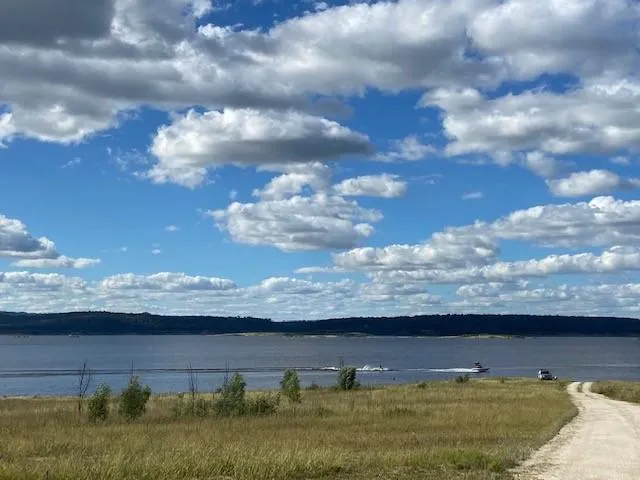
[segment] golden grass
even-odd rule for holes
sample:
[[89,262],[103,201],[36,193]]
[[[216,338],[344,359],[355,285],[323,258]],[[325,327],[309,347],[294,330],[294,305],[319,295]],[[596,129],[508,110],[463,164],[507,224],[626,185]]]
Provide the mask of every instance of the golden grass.
[[608,381],[594,382],[591,389],[594,392],[603,394],[613,399],[621,400],[631,402],[640,403],[640,382]]
[[236,479],[240,480],[285,479],[494,479],[511,478],[507,470],[552,436],[576,413],[561,383],[503,379],[499,381],[485,380],[463,383],[437,382],[345,392],[325,390],[303,392],[303,403],[299,405],[282,404],[277,414],[267,417],[207,418],[172,418],[171,410],[175,397],[152,397],[148,411],[141,420],[129,424],[114,416],[105,423],[93,425],[78,416],[74,399],[0,399],[0,479]]

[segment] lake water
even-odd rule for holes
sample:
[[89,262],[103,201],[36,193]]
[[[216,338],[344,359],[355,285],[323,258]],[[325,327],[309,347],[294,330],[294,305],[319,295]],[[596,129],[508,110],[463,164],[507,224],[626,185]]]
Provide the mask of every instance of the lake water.
[[132,365],[144,383],[149,384],[154,392],[177,392],[186,390],[187,376],[184,371],[190,362],[194,369],[203,369],[197,374],[200,391],[212,391],[221,384],[226,369],[242,372],[250,389],[276,388],[285,368],[298,368],[303,387],[315,382],[324,386],[335,383],[336,372],[318,370],[327,366],[337,366],[340,362],[359,367],[366,365],[383,366],[392,370],[383,372],[360,372],[358,377],[362,384],[399,383],[455,377],[478,361],[491,369],[483,376],[514,376],[535,377],[538,369],[547,368],[560,378],[579,380],[619,379],[624,380],[640,380],[640,338],[574,337],[547,338],[536,337],[505,339],[386,337],[302,337],[225,335],[215,336],[185,335],[181,336],[32,336],[26,337],[0,336],[0,395],[60,395],[73,394],[78,379],[75,373],[85,360],[95,371],[92,390],[98,382],[106,382],[116,391],[124,385]]

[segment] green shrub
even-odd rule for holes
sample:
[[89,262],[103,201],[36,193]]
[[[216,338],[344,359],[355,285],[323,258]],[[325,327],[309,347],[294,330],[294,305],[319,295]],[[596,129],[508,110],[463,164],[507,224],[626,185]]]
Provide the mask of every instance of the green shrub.
[[151,390],[149,386],[142,386],[138,377],[132,375],[127,386],[122,391],[119,398],[118,410],[119,414],[129,420],[134,420],[140,417],[145,412],[147,403],[151,395]]
[[321,390],[322,386],[321,388],[317,383],[313,382],[310,385],[305,388],[306,390],[310,391],[314,391]]
[[254,397],[249,399],[246,403],[245,410],[245,414],[260,416],[273,414],[276,412],[280,402],[280,394],[259,394]]
[[282,394],[288,398],[291,402],[296,403],[300,403],[301,401],[300,384],[298,375],[296,371],[292,369],[287,369],[284,373],[283,377],[280,383],[281,389]]
[[240,415],[244,413],[246,405],[245,398],[245,391],[246,383],[241,375],[235,372],[230,378],[226,377],[222,386],[218,391],[220,398],[216,399],[214,403],[215,412],[221,415]]
[[343,367],[339,372],[338,376],[337,387],[338,390],[352,390],[358,386],[358,384],[356,381],[356,369],[353,367]]
[[105,384],[100,384],[88,402],[88,413],[90,421],[96,421],[100,420],[103,421],[107,419],[109,414],[109,405],[111,393],[111,390],[109,386]]
[[455,383],[465,383],[469,382],[470,378],[469,374],[463,374],[465,375],[460,375],[455,378]]

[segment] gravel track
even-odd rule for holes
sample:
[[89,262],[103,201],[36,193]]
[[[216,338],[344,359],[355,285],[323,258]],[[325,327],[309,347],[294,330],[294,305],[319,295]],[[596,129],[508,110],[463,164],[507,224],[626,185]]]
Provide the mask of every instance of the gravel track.
[[568,424],[548,443],[541,448],[530,458],[513,471],[517,480],[640,480],[640,405],[613,400],[591,391],[591,382],[584,382],[580,393],[579,388],[580,382],[573,382],[568,387],[568,391],[579,410],[579,414]]

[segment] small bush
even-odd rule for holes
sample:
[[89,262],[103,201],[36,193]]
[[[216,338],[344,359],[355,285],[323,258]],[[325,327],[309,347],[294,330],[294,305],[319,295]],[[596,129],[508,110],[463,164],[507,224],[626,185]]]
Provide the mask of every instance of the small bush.
[[226,377],[222,386],[218,391],[221,397],[214,401],[214,408],[216,412],[221,415],[240,415],[244,413],[246,405],[245,398],[245,391],[246,383],[241,375],[235,372],[230,378]]
[[280,383],[281,389],[282,394],[289,399],[292,403],[300,403],[301,401],[300,384],[298,375],[296,371],[292,369],[287,369],[284,373],[283,377]]
[[469,382],[470,378],[469,374],[463,374],[465,375],[460,375],[455,378],[455,383],[460,383],[460,384]]
[[310,385],[305,388],[306,390],[310,391],[314,391],[321,390],[322,386],[321,388],[317,383],[313,382]]
[[118,411],[119,414],[129,420],[134,420],[140,417],[145,412],[147,403],[151,395],[151,390],[149,386],[142,386],[138,377],[136,376],[131,377],[127,386],[121,393],[119,398]]
[[416,388],[420,389],[424,389],[428,388],[429,384],[430,383],[426,381],[422,381],[416,385]]
[[352,390],[358,386],[358,384],[356,381],[356,369],[353,367],[343,367],[339,372],[338,376],[337,387],[338,390],[346,390],[344,391]]
[[273,414],[276,412],[280,402],[280,394],[271,395],[273,394],[259,394],[256,396],[249,399],[246,403],[245,413],[250,415],[261,416]]
[[109,412],[109,405],[111,393],[111,390],[109,386],[105,384],[100,384],[88,402],[88,413],[90,421],[104,421],[108,418]]

